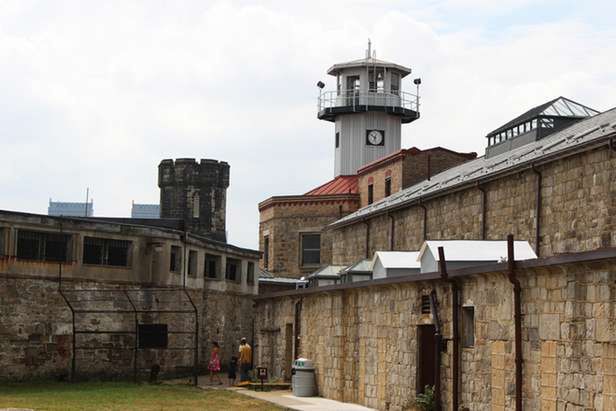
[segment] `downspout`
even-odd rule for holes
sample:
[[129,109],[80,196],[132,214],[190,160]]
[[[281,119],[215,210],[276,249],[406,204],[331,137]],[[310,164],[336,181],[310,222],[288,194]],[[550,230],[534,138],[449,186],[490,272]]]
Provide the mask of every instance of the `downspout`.
[[537,178],[535,209],[536,216],[535,219],[535,252],[538,258],[540,256],[540,244],[541,222],[541,214],[542,200],[541,196],[542,182],[542,174],[533,164],[531,167],[533,172],[536,174]]
[[369,220],[364,220],[364,222],[366,226],[365,253],[365,258],[370,258],[369,252],[370,234],[370,225]]
[[434,392],[437,409],[442,409],[441,398],[441,375],[440,370],[442,339],[442,333],[440,317],[438,313],[438,303],[435,289],[430,292],[430,305],[433,318],[433,322],[435,326],[434,342],[435,346],[435,362],[434,366],[435,370],[435,385]]
[[199,360],[199,315],[197,307],[186,289],[186,280],[188,268],[188,252],[187,247],[188,237],[188,233],[185,229],[182,239],[183,239],[184,257],[182,262],[183,264],[183,284],[182,289],[189,302],[193,309],[194,315],[194,329],[195,327],[194,336],[193,367],[193,385],[198,386]]
[[508,257],[507,261],[508,273],[508,277],[513,286],[514,296],[514,311],[515,333],[515,382],[516,392],[515,411],[522,411],[522,388],[523,379],[522,339],[521,296],[521,286],[516,274],[515,265],[514,245],[513,234],[507,235],[507,247]]
[[418,205],[423,209],[423,241],[426,241],[427,239],[427,209],[423,203],[421,203],[421,199]]
[[487,224],[486,225],[487,219],[487,196],[485,188],[477,183],[477,188],[481,193],[481,206],[482,212],[481,223],[481,227],[480,240],[486,240]]
[[444,251],[443,247],[438,247],[439,263],[439,270],[441,274],[441,279],[450,283],[452,295],[452,341],[453,345],[452,362],[452,410],[457,411],[459,407],[459,366],[460,362],[459,349],[459,286],[456,280],[448,278],[448,276]]
[[393,215],[389,213],[390,223],[390,230],[389,247],[390,251],[394,251],[395,237],[395,220]]
[[[71,365],[71,369],[70,380],[73,381],[75,380],[76,368],[76,345],[75,322],[75,310],[62,290],[62,261],[59,261],[58,268],[58,291],[61,296],[69,308],[71,312],[72,332],[72,348]],[[61,220],[60,223],[60,233],[63,233],[63,228]]]

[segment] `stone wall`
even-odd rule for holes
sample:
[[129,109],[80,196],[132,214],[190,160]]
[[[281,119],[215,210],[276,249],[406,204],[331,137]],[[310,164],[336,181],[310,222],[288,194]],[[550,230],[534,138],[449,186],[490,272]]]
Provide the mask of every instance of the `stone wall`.
[[[605,147],[546,164],[538,168],[542,175],[541,183],[540,238],[539,255],[547,256],[565,252],[585,251],[616,245],[616,184],[610,183],[616,180],[616,155]],[[480,185],[486,193],[486,240],[504,240],[509,233],[514,234],[517,240],[526,240],[535,247],[537,174],[531,169]],[[482,194],[478,186],[459,190],[422,202],[427,211],[426,231],[428,239],[482,239]],[[394,250],[419,250],[424,239],[424,209],[419,205],[411,205],[389,213],[394,219]],[[332,236],[332,260],[334,264],[351,264],[366,253],[365,241],[360,240],[366,236],[366,221],[361,221],[351,225],[334,229]],[[370,226],[370,252],[389,249],[392,222],[385,216],[377,216],[367,219]]]
[[[326,291],[312,290],[285,297],[264,297],[257,300],[256,325],[256,365],[266,365],[278,376],[289,357],[284,334],[294,322],[295,303],[302,300],[299,355],[315,360],[319,393],[328,398],[358,403],[384,410],[409,409],[415,398],[417,362],[417,326],[433,322],[432,314],[420,314],[420,296],[436,290],[446,346],[441,358],[442,394],[445,409],[451,408],[452,366],[451,288],[449,284],[434,280],[430,282],[403,282]],[[616,373],[613,366],[616,356],[616,285],[616,261],[608,261],[545,266],[517,270],[522,286],[523,409],[613,410],[616,404]],[[515,398],[513,295],[511,283],[503,272],[492,272],[459,277],[462,307],[474,307],[474,345],[460,348],[460,406],[474,410],[502,410],[514,408]],[[461,334],[468,325],[461,321]]]
[[[181,313],[140,313],[136,315],[140,324],[168,324],[168,349],[143,349],[136,352],[139,379],[147,379],[152,365],[160,364],[162,377],[189,375],[193,368],[195,318],[192,306],[183,291],[157,290],[144,287],[85,281],[64,281],[63,286],[64,294],[75,310],[105,310],[105,313],[75,313],[75,325],[77,330],[92,332],[113,330],[115,334],[76,333],[76,346],[92,348],[76,352],[76,378],[128,378],[133,376],[135,315],[131,305],[131,301],[137,310],[186,311]],[[0,279],[0,380],[18,380],[36,378],[69,378],[71,370],[73,326],[70,309],[58,290],[58,282],[51,279],[3,275]],[[237,352],[240,338],[253,339],[253,301],[250,295],[194,289],[187,291],[197,308],[199,319],[199,368],[206,370],[211,350],[211,340],[221,343],[221,359],[225,367],[231,356]],[[129,301],[124,290],[130,295]]]

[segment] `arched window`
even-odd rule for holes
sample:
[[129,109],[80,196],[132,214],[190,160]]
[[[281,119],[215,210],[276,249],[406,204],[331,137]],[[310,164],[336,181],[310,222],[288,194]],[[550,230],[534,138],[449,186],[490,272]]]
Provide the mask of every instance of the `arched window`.
[[200,214],[200,198],[199,193],[195,193],[193,194],[192,207],[192,217],[195,218],[199,218]]

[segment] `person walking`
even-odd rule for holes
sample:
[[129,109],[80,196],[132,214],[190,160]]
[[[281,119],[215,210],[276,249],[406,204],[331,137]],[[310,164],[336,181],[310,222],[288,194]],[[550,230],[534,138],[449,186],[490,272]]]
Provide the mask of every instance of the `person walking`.
[[240,379],[240,382],[248,381],[249,379],[248,373],[251,368],[252,364],[252,350],[251,346],[247,343],[246,338],[242,338],[240,343],[239,350]]
[[219,385],[222,385],[222,381],[219,373],[221,369],[221,365],[219,353],[220,349],[220,345],[215,341],[212,342],[212,347],[210,360],[208,365],[208,369],[210,373],[210,384],[214,384],[214,379],[217,379]]

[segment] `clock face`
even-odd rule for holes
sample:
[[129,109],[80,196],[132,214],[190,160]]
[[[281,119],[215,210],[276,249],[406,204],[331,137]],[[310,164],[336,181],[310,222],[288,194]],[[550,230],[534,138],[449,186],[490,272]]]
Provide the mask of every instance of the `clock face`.
[[378,130],[369,130],[367,134],[367,141],[369,145],[375,145],[373,146],[383,145],[384,140],[383,133],[382,131]]

